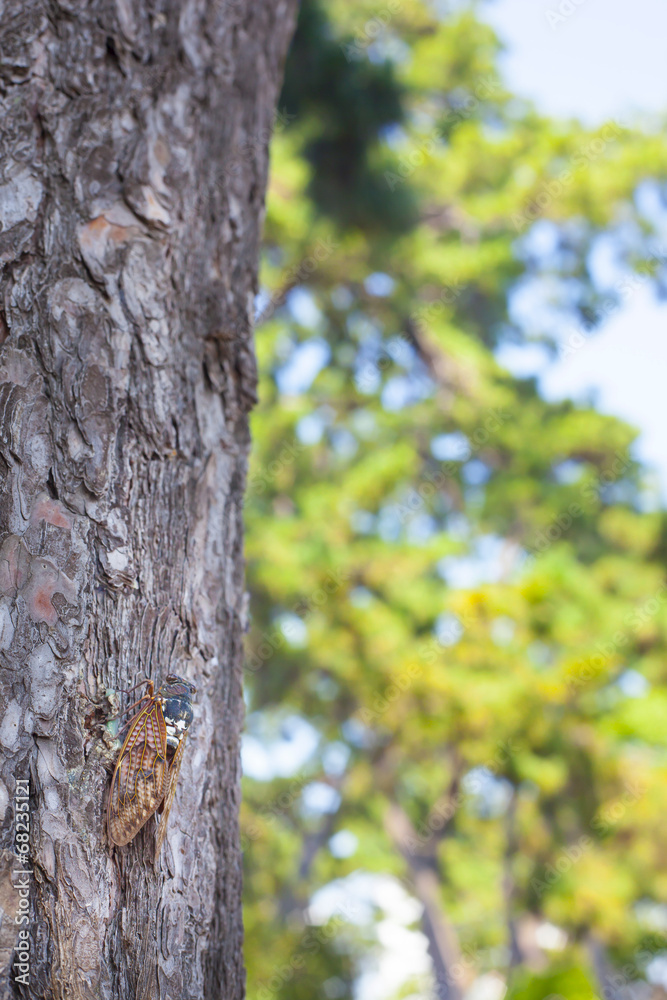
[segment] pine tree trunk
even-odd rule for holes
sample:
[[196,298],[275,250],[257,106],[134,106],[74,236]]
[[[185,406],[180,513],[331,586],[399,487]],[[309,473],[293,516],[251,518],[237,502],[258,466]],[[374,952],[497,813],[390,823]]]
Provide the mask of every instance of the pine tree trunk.
[[[237,826],[244,591],[241,514],[255,376],[251,327],[270,128],[294,12],[291,0],[8,0],[0,21],[0,260],[3,266],[0,296],[0,815],[4,815],[0,879],[0,996],[52,998],[239,998],[243,995],[241,869]],[[172,671],[198,684],[195,714],[161,860],[154,870],[155,820],[126,847],[110,849],[103,812],[109,782],[100,735],[109,689],[126,688],[146,676],[160,682]],[[29,802],[29,854],[25,870],[13,854],[21,851],[24,801]],[[21,984],[21,957],[27,957],[29,986]]]

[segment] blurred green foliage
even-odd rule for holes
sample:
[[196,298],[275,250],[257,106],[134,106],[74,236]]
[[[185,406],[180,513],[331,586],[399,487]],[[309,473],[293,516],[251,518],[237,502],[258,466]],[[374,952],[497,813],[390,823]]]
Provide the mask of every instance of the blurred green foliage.
[[[493,353],[505,344],[533,344],[564,358],[585,346],[596,325],[649,280],[661,291],[665,258],[638,193],[650,179],[660,191],[667,175],[667,141],[612,122],[596,130],[550,120],[506,90],[497,70],[498,40],[467,5],[441,16],[420,0],[318,4],[305,0],[288,64],[273,143],[257,336],[261,384],[247,497],[247,558],[252,617],[246,665],[248,771],[242,805],[248,992],[256,1000],[348,997],[383,948],[387,914],[369,888],[390,876],[417,905],[404,931],[421,929],[428,939],[431,971],[416,973],[383,996],[462,996],[481,975],[514,1000],[613,998],[637,980],[664,945],[667,856],[662,837],[662,789],[667,774],[666,525],[630,452],[636,430],[587,406],[543,401],[534,379],[516,379]],[[625,280],[602,286],[593,262],[601,240],[610,239]]]

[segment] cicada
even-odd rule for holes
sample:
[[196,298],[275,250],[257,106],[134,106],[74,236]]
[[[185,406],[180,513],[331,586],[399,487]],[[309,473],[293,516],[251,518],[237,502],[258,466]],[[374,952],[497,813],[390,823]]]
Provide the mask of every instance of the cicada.
[[162,816],[157,835],[155,858],[157,862],[164,841],[169,813],[172,806],[188,733],[193,718],[192,699],[197,690],[195,686],[177,675],[169,675],[156,692],[152,681],[146,681],[147,693],[136,703],[147,702],[128,723],[129,727],[114,770],[107,806],[107,823],[110,840],[121,847],[131,841],[154,813],[161,812]]

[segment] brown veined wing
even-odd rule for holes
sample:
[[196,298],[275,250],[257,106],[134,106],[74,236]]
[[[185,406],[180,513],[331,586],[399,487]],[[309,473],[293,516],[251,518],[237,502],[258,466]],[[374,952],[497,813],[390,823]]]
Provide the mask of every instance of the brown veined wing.
[[180,769],[186,744],[187,734],[184,734],[181,738],[169,767],[167,779],[167,788],[159,828],[158,827],[155,855],[155,864],[158,861],[166,833],[169,814],[174,800]]
[[167,759],[167,735],[162,706],[151,696],[148,705],[132,719],[114,771],[109,797],[107,815],[109,837],[114,844],[123,846],[131,840],[160,806],[168,790],[170,770]]

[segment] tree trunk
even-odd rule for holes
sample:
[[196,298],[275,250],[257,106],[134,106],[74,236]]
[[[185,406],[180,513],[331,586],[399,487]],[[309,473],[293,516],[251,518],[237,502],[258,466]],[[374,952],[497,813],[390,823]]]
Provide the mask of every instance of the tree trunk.
[[[470,971],[461,953],[457,933],[443,911],[440,899],[441,889],[439,878],[436,871],[437,859],[433,849],[439,838],[434,836],[421,854],[418,847],[420,838],[406,812],[395,802],[390,802],[385,814],[385,829],[409,867],[411,887],[415,896],[423,904],[422,928],[428,943],[428,950],[433,965],[434,995],[438,1000],[459,1000],[470,983]],[[454,788],[459,784],[456,778]]]
[[[256,376],[251,328],[270,129],[295,0],[8,0],[0,22],[0,261],[0,655],[0,815],[4,814],[0,883],[0,996],[52,998],[241,998],[243,991],[240,854],[237,829],[242,638],[245,624],[241,510]],[[103,812],[109,781],[102,730],[105,689],[125,688],[148,676],[159,683],[172,671],[198,685],[195,713],[161,860],[153,869],[154,819],[126,847],[110,849]],[[24,800],[29,803],[29,855],[25,867],[13,855],[21,854]]]

